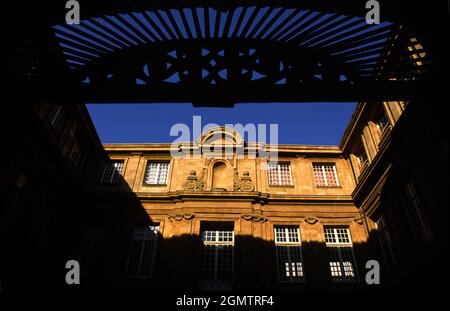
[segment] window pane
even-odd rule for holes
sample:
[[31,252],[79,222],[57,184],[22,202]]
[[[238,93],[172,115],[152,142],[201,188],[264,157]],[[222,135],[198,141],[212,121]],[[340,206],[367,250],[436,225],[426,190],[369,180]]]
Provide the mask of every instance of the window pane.
[[274,227],[277,262],[277,266],[279,281],[284,282],[293,282],[304,281],[301,246],[301,241],[298,227],[290,226],[277,226]]
[[301,246],[283,246],[277,245],[276,248],[278,268],[279,281],[289,281],[293,282],[298,281],[303,281],[303,271],[301,250]]
[[202,276],[202,285],[204,289],[228,289],[232,287],[233,271],[233,258],[234,236],[234,232],[230,230],[206,230],[202,232],[202,238],[204,245],[203,251]]
[[128,257],[126,276],[145,277],[150,277],[152,274],[156,248],[156,244],[159,231],[159,226],[149,226],[145,227],[139,227],[134,229]]
[[352,244],[349,229],[345,228],[325,228],[325,239],[328,251],[330,273],[332,281],[345,282],[352,282],[356,280],[356,275],[354,265],[354,257]]
[[150,162],[148,163],[144,182],[147,184],[167,184],[168,175],[169,163],[161,162]]
[[336,172],[336,168],[334,164],[313,164],[313,171],[316,185],[319,186],[339,186],[339,185]]
[[288,162],[284,164],[269,164],[268,167],[268,172],[269,184],[272,185],[292,185],[291,170],[291,166]]
[[123,159],[118,161],[111,161],[105,164],[104,170],[102,176],[101,182],[107,184],[114,184],[118,183],[119,180],[123,170],[124,163]]
[[313,170],[314,174],[315,182],[317,186],[326,186],[325,177],[322,170],[322,166],[318,165],[313,165]]

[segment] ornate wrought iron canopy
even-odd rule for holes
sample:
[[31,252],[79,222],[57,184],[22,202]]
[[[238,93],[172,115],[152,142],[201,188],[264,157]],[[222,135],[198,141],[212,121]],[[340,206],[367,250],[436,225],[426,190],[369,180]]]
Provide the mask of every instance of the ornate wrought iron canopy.
[[[136,1],[113,1],[100,5],[95,1],[84,4],[81,24],[68,26],[56,18],[51,28],[58,47],[56,51],[63,57],[67,71],[59,70],[76,83],[83,100],[97,102],[121,101],[126,102],[192,102],[196,105],[231,105],[235,102],[306,101],[336,101],[405,98],[424,88],[420,81],[428,82],[427,73],[431,64],[431,54],[403,22],[405,18],[390,21],[384,18],[380,24],[369,25],[365,22],[363,1],[331,3],[324,1],[201,1]],[[386,11],[385,17],[393,18],[395,10]],[[387,3],[384,8],[393,6]]]

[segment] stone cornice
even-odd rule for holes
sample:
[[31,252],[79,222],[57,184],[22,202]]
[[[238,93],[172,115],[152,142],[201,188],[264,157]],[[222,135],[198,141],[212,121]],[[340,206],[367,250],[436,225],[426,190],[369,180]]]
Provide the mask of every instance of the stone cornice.
[[269,205],[306,205],[311,206],[315,205],[354,206],[351,196],[333,195],[281,195],[250,191],[246,192],[238,191],[198,191],[192,192],[179,190],[165,193],[151,193],[147,192],[129,193],[112,193],[108,192],[104,193],[109,197],[120,198],[133,198],[137,199],[141,202],[164,203],[173,203],[191,201],[206,201],[239,202],[250,202],[254,204]]
[[[162,152],[170,154],[171,149],[178,151],[179,145],[187,152],[203,147],[195,143],[180,143],[176,146],[166,143],[127,144],[104,144],[103,147],[107,153],[119,153],[123,154],[140,152],[138,153],[155,152]],[[276,148],[269,145],[270,144],[265,145],[252,143],[248,143],[243,148],[244,151],[259,150],[270,150],[274,152],[282,153],[305,154],[328,154],[336,156],[342,154],[341,149],[337,146],[304,145],[282,144],[276,146]]]

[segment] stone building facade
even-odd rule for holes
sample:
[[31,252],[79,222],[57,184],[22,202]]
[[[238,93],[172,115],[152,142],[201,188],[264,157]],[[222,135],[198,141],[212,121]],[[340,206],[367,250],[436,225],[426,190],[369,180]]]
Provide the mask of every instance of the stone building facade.
[[[81,289],[165,290],[326,289],[346,289],[365,287],[366,261],[375,259],[381,264],[381,287],[420,287],[426,284],[441,285],[445,280],[438,277],[447,273],[445,252],[448,246],[447,197],[448,175],[448,143],[438,114],[422,103],[386,102],[382,103],[359,103],[339,146],[277,145],[275,158],[267,157],[272,146],[245,141],[237,131],[222,127],[211,129],[195,141],[177,144],[100,144],[85,107],[76,105],[39,104],[16,112],[16,119],[25,121],[15,124],[16,137],[23,137],[22,144],[10,138],[9,144],[14,147],[1,184],[8,190],[2,205],[2,251],[1,280],[3,289],[23,288],[30,277],[46,279],[45,288],[69,288],[64,280],[66,260],[77,259],[81,267]],[[35,262],[42,268],[38,270],[28,267],[23,242],[32,245]]]

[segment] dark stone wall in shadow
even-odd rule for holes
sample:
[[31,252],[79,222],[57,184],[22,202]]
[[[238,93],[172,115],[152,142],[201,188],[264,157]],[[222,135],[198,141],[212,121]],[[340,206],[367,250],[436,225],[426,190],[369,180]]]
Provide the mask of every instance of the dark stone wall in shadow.
[[[384,186],[380,193],[380,205],[377,211],[370,216],[372,221],[376,221],[380,216],[384,217],[392,243],[394,262],[386,262],[381,249],[378,237],[375,231],[371,231],[368,242],[373,253],[373,257],[379,260],[382,273],[382,286],[389,288],[425,288],[429,289],[445,287],[449,276],[448,259],[448,140],[445,117],[437,106],[424,101],[409,103],[407,108],[392,132],[390,148],[386,165],[390,165],[390,169]],[[415,233],[420,234],[420,228],[412,227],[402,197],[405,197],[405,187],[408,182],[412,182],[417,193],[417,202],[425,223],[432,233],[433,237],[427,241],[416,240]]]

